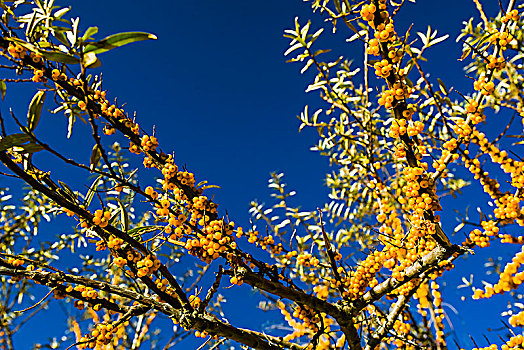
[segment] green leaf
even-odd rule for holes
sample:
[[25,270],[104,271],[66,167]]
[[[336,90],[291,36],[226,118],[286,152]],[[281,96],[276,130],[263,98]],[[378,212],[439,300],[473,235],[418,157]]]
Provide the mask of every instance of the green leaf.
[[84,203],[82,204],[86,207],[84,208],[88,208],[91,202],[93,197],[97,190],[97,188],[101,181],[103,177],[104,176],[100,175],[94,181],[90,187],[85,197]]
[[31,140],[31,138],[29,135],[21,133],[17,133],[15,134],[7,135],[7,136],[0,139],[0,151],[4,151],[12,147],[19,146],[17,147],[22,147],[23,144]]
[[29,106],[27,118],[27,125],[30,132],[34,131],[39,122],[41,115],[42,110],[46,95],[45,96],[45,91],[38,91],[34,96]]
[[448,90],[445,85],[441,79],[437,78],[437,80],[439,84],[440,90],[441,90],[443,94],[448,95]]
[[90,52],[97,54],[109,51],[109,50],[134,42],[152,39],[152,40],[156,40],[158,38],[154,35],[149,33],[141,32],[125,32],[108,36],[100,41],[91,43],[85,46],[84,50],[84,54]]
[[85,32],[82,38],[82,41],[85,41],[90,39],[92,35],[96,34],[98,31],[98,27],[89,27]]
[[58,182],[62,189],[64,193],[65,194],[76,203],[77,201],[77,197],[73,190],[65,183],[59,180],[58,181]]
[[34,142],[30,142],[27,144],[21,145],[22,151],[17,151],[20,153],[25,153],[30,154],[38,152],[44,149],[45,148],[41,145]]
[[136,237],[141,236],[141,235],[146,233],[155,231],[160,230],[164,228],[163,226],[155,225],[151,226],[143,226],[134,228],[128,231],[128,234],[131,236]]
[[41,50],[37,50],[37,52],[41,54],[44,58],[50,61],[68,64],[77,64],[81,61],[76,57],[63,52],[55,51],[53,52]]
[[6,93],[7,85],[6,87],[6,82],[3,80],[1,80],[0,83],[0,92],[2,101],[4,100]]
[[116,198],[120,208],[120,222],[122,230],[122,231],[127,233],[129,229],[129,217],[126,209],[125,206],[119,198]]
[[93,147],[90,159],[90,169],[95,169],[98,165],[99,161],[101,157],[101,151],[97,144]]

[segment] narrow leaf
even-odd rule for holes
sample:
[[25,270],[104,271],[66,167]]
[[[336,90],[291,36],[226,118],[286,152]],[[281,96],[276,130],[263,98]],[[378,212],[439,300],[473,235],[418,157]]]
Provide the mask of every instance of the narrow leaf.
[[27,125],[30,132],[34,131],[39,122],[41,115],[42,110],[46,95],[44,91],[38,91],[34,96],[29,106],[27,117]]
[[56,51],[53,52],[41,50],[37,50],[37,52],[41,54],[44,58],[50,61],[62,63],[67,64],[76,64],[80,62],[79,58],[76,57],[62,52]]
[[123,232],[128,232],[129,228],[129,218],[128,213],[125,207],[125,206],[119,198],[115,198],[118,202],[120,209],[120,222],[122,229]]
[[86,207],[84,208],[88,208],[91,202],[103,177],[104,176],[100,175],[94,180],[87,193],[83,204]]
[[101,157],[101,151],[98,146],[98,145],[94,144],[96,145],[93,147],[90,159],[90,169],[95,169],[98,165],[99,161]]
[[4,151],[12,147],[19,146],[17,147],[22,147],[22,143],[23,144],[31,140],[30,136],[22,133],[18,133],[16,134],[7,135],[7,136],[0,139],[0,151]]
[[91,38],[91,36],[92,36],[98,32],[98,27],[89,27],[85,32],[82,38],[83,41],[85,41]]
[[0,92],[2,101],[4,100],[6,93],[7,85],[6,87],[6,82],[3,80],[1,80],[0,83]]
[[156,40],[158,38],[154,35],[149,33],[141,32],[125,32],[108,36],[100,41],[96,42],[90,43],[84,48],[84,54],[90,52],[97,54],[109,51],[109,50],[134,42],[152,39],[152,40]]

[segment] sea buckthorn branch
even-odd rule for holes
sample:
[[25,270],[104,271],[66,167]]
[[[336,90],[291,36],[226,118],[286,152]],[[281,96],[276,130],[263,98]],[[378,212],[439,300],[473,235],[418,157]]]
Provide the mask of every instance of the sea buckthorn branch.
[[[88,119],[92,129],[92,136],[96,143],[97,151],[101,156],[105,163],[110,173],[113,177],[117,177],[117,176],[109,160],[106,152],[101,142],[101,138],[98,132],[98,127],[95,122],[95,118],[92,112],[88,108],[87,112],[89,116]],[[92,164],[92,167],[95,168],[97,164]],[[87,84],[85,81],[84,80],[85,84]]]
[[[264,340],[265,336],[257,335],[221,322],[212,316],[195,312],[189,313],[186,311],[174,308],[167,304],[156,301],[154,298],[138,293],[132,291],[126,288],[122,288],[109,283],[65,273],[48,272],[35,270],[31,271],[21,268],[14,268],[10,269],[0,269],[0,275],[21,276],[40,282],[42,284],[62,289],[64,293],[70,295],[75,298],[82,298],[81,293],[73,289],[69,291],[68,287],[61,283],[70,283],[95,288],[99,290],[124,297],[138,302],[147,308],[141,308],[123,307],[108,301],[105,302],[101,299],[93,299],[99,303],[111,310],[123,313],[133,310],[148,310],[151,308],[159,311],[180,321],[181,325],[202,330],[212,334],[217,334],[224,337],[235,340],[257,349],[279,349],[279,348],[269,344]],[[270,337],[268,342],[272,342],[273,337]]]
[[438,264],[449,259],[454,259],[467,251],[459,246],[454,245],[448,248],[437,245],[433,250],[420,258],[404,270],[403,280],[399,280],[392,277],[389,278],[380,283],[370,290],[365,293],[362,297],[355,301],[350,309],[350,313],[357,313],[368,305],[380,299],[387,294],[406,283],[412,280],[420,277],[426,272],[438,267]]
[[347,312],[345,307],[341,306],[337,306],[293,288],[287,287],[278,282],[269,281],[257,274],[252,272],[245,268],[240,268],[236,271],[241,275],[244,282],[267,292],[308,306],[320,312],[326,313],[334,318],[341,327],[342,331],[346,336],[346,340],[351,349],[360,349],[360,339],[353,323],[351,314]]
[[[67,201],[64,202],[63,198],[59,197],[51,190],[41,184],[36,180],[30,177],[24,176],[23,171],[14,164],[11,164],[10,161],[5,154],[0,156],[0,160],[4,162],[13,172],[17,173],[27,182],[33,187],[43,192],[58,203],[63,207],[71,211],[76,213],[79,217],[83,217],[92,218],[91,215],[75,205]],[[103,228],[109,231],[116,236],[119,237],[121,232],[110,225]],[[132,242],[132,245],[139,246],[134,248],[136,248],[143,251],[145,249],[136,242]],[[155,286],[149,284],[147,278],[144,282],[153,290],[155,290]],[[198,320],[194,320],[188,323],[189,324],[198,323]],[[165,299],[166,299],[161,293],[157,293]],[[54,185],[54,189],[58,189],[58,186]],[[51,182],[48,178],[46,182]],[[94,229],[98,231],[97,227]],[[187,320],[187,315],[185,319]],[[123,240],[127,241],[126,239]],[[238,338],[241,339],[242,337]]]
[[[28,131],[26,126],[24,126],[11,110],[10,112],[12,117],[15,122],[28,137],[33,141],[42,147],[47,151],[61,160],[68,164],[90,172],[91,173],[95,173],[116,181],[119,185],[124,187],[128,187],[136,193],[140,194],[146,197],[148,197],[144,191],[129,180],[119,176],[113,171],[109,173],[102,170],[98,167],[90,167],[84,164],[76,162],[75,160],[66,157],[54,149],[47,143],[38,138],[34,133]],[[4,121],[1,115],[0,116],[0,121]],[[108,168],[113,169],[109,165]],[[151,197],[147,199],[153,200]]]
[[[101,107],[91,99],[83,96],[87,95],[77,86],[69,84],[70,83],[66,81],[59,80],[54,82],[62,87],[69,94],[76,97],[81,101],[85,100],[89,101],[85,105],[85,109],[90,110],[92,107],[95,114],[103,116],[107,120],[114,126],[122,132],[136,145],[141,145],[139,136],[132,130],[128,126],[129,119],[124,118],[125,122],[123,122],[115,117],[104,114]],[[191,201],[198,193],[194,191],[191,187],[183,184],[175,177],[168,181],[174,182],[176,186],[183,189],[184,192],[188,197]],[[160,165],[160,169],[163,169],[162,166],[166,165],[166,157],[161,155],[154,150],[144,150],[144,152],[154,159],[156,163]],[[251,261],[261,269],[265,269],[265,265],[250,257]],[[210,213],[211,219],[216,216],[216,214]],[[238,247],[234,252],[239,253]],[[44,76],[49,73],[44,71]],[[197,227],[192,227],[190,228],[194,229]],[[132,121],[130,125],[134,124]],[[244,252],[242,255],[246,255]]]
[[[483,80],[481,83],[487,84],[489,83],[493,84],[491,80],[495,71],[497,67],[487,68],[487,73],[483,76]],[[481,106],[485,98],[486,94],[482,93],[478,93],[475,99],[472,101],[475,106]],[[453,155],[454,154],[450,153],[441,160],[441,164],[443,164],[445,169],[448,165],[453,159]],[[498,57],[500,52],[503,50],[504,45],[495,44],[495,46],[492,57]],[[464,124],[471,127],[475,114],[469,113],[466,117]],[[431,179],[434,181],[441,176],[444,170],[435,171],[431,176]],[[468,140],[461,135],[457,140],[457,148],[464,143],[468,143]],[[507,7],[506,12],[507,13],[511,12],[515,5],[515,0],[510,0]],[[501,26],[500,32],[504,33],[507,27],[508,22],[503,22]],[[480,89],[482,88],[479,83],[479,88]],[[475,85],[476,89],[477,91],[477,85]]]
[[[437,98],[432,86],[428,80],[427,77],[419,63],[417,58],[414,57],[412,51],[407,51],[411,58],[413,63],[418,70],[419,74],[426,84],[427,90],[433,99],[445,126],[450,130],[452,129],[448,122],[448,121],[442,108],[441,100]],[[423,53],[421,52],[416,56],[419,57]]]
[[16,277],[24,277],[38,283],[52,288],[54,293],[55,299],[62,299],[67,296],[95,305],[99,305],[105,309],[120,313],[124,313],[128,311],[128,307],[114,303],[107,299],[98,297],[99,296],[91,297],[85,296],[79,291],[70,286],[69,287],[62,284],[65,280],[81,282],[80,286],[88,285],[94,285],[107,287],[107,284],[89,283],[85,281],[90,279],[72,278],[68,278],[65,273],[56,273],[40,271],[32,271],[15,267],[11,269],[0,269],[0,275]]
[[[162,273],[166,278],[178,291],[179,295],[185,295],[180,292],[182,291],[177,282],[174,278],[164,266],[162,266],[161,265],[160,270]],[[141,250],[144,254],[145,250],[142,248],[138,249]],[[144,192],[140,190],[139,190],[138,192]],[[122,235],[118,235],[118,234],[116,235],[122,237]],[[125,238],[123,239],[127,241]],[[57,187],[55,186],[54,186],[55,188]]]
[[272,343],[282,347],[285,348],[292,350],[306,350],[308,346],[302,346],[285,340],[281,337],[277,337],[273,336],[263,333],[247,329],[242,329],[242,331],[246,332],[246,333],[255,335]]
[[219,265],[219,268],[214,282],[210,288],[209,289],[204,299],[197,308],[197,312],[202,313],[204,312],[208,305],[211,300],[218,290],[223,274],[223,269],[222,265]]
[[[322,213],[320,209],[318,209],[319,216],[322,234],[325,245],[326,250],[331,266],[332,273],[333,273],[337,282],[341,282],[341,279],[338,269],[334,253],[333,253],[331,244],[328,236],[325,230],[324,225],[322,218]],[[341,283],[338,287],[341,296],[344,297],[345,293]]]
[[154,298],[135,292],[130,289],[117,286],[111,283],[74,275],[66,273],[62,271],[54,272],[27,269],[10,265],[8,270],[2,269],[1,275],[20,276],[37,281],[44,285],[48,283],[53,283],[53,287],[63,287],[64,293],[73,293],[73,291],[67,291],[67,286],[64,286],[63,283],[71,283],[76,285],[88,287],[135,301],[166,314],[173,314],[175,310],[170,305],[156,301]]
[[[388,88],[380,98],[378,103],[393,111],[394,118],[390,136],[401,139],[403,146],[402,156],[406,158],[408,165],[403,172],[408,182],[404,189],[409,200],[403,199],[413,211],[411,224],[413,228],[408,234],[415,231],[431,237],[441,246],[451,249],[451,244],[434,215],[434,211],[441,210],[435,191],[434,182],[427,181],[429,176],[424,171],[428,168],[426,163],[420,163],[414,149],[419,143],[417,135],[423,128],[422,122],[415,122],[408,127],[407,122],[411,117],[412,112],[406,100],[411,92],[404,79],[405,74],[404,69],[394,70],[395,64],[399,64],[400,58],[396,53],[403,53],[392,47],[396,37],[394,25],[388,14],[385,2],[377,0],[368,5],[363,5],[361,12],[362,18],[368,21],[369,26],[375,29],[375,38],[370,44],[369,50],[372,54],[381,56],[382,60],[375,64],[376,74],[386,80]],[[399,267],[395,267],[392,278],[400,278],[403,273],[402,270],[414,263],[413,258],[403,260]],[[432,250],[429,245],[425,252]],[[432,228],[426,225],[431,222]],[[423,254],[423,251],[415,254]],[[422,182],[427,185],[421,186]]]
[[420,284],[419,282],[407,295],[400,295],[397,301],[391,308],[387,315],[385,322],[373,333],[371,333],[370,337],[367,342],[365,350],[373,350],[382,340],[385,337],[389,330],[391,330],[399,316],[413,296],[417,289]]
[[[67,209],[81,217],[86,219],[92,222],[94,216],[84,209],[60,196],[58,193],[52,190],[33,178],[14,163],[5,152],[0,152],[0,161],[12,171],[19,176],[33,188],[39,191],[57,203],[62,207]],[[170,282],[175,289],[178,300],[161,290],[154,284],[150,278],[146,277],[139,278],[150,288],[162,297],[162,299],[170,302],[177,306],[181,303],[184,307],[188,307],[187,297],[178,283],[170,274],[164,266],[161,270],[166,278],[171,278]],[[141,244],[128,235],[110,225],[107,226],[103,229],[95,225],[94,230],[102,237],[108,237],[104,233],[104,229],[116,237],[121,239],[146,256],[150,255],[148,250]],[[52,180],[47,179],[49,183]]]

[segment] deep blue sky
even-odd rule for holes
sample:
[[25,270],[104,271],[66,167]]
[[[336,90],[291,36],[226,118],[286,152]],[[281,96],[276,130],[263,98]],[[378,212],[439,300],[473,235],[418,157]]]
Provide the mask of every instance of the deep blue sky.
[[[289,43],[282,35],[284,29],[292,27],[295,15],[304,23],[310,17],[315,19],[312,29],[317,29],[322,23],[318,14],[311,15],[309,4],[298,0],[244,1],[179,1],[145,2],[116,0],[108,1],[94,0],[89,1],[70,1],[73,16],[79,15],[82,30],[95,25],[99,27],[97,38],[120,31],[142,30],[156,34],[159,40],[134,44],[101,55],[104,84],[109,96],[127,104],[127,111],[136,110],[140,126],[150,131],[154,125],[163,151],[175,150],[177,163],[196,173],[197,181],[205,179],[222,187],[216,193],[216,200],[235,221],[247,227],[249,202],[256,198],[268,202],[267,181],[270,171],[284,171],[289,185],[298,191],[298,199],[305,209],[313,209],[327,201],[327,192],[323,185],[323,177],[328,169],[326,160],[308,150],[316,140],[315,133],[307,130],[298,135],[299,122],[296,118],[306,104],[316,105],[320,102],[316,93],[303,93],[312,75],[300,76],[300,65],[286,63],[283,54]],[[465,78],[457,59],[460,55],[460,47],[454,40],[464,20],[477,13],[472,1],[441,0],[432,2],[421,1],[417,4],[407,3],[395,22],[399,34],[415,22],[414,30],[425,31],[428,24],[439,30],[439,34],[451,34],[446,43],[430,51],[427,56],[431,60],[424,67],[451,86],[467,92],[472,82]],[[480,322],[478,318],[471,318],[473,308],[462,308],[455,325],[462,341],[468,331],[480,336],[481,332],[472,332],[472,325],[497,327],[501,324],[496,317]],[[342,32],[335,37],[325,30],[326,46],[319,39],[319,47],[332,47],[337,54],[350,56],[361,51],[358,43],[346,44],[343,38],[352,35]],[[43,116],[39,130],[41,136],[52,137],[58,133],[65,135],[65,122],[61,115]],[[77,149],[61,144],[72,155],[88,159],[91,148],[83,148],[82,140],[77,140]],[[448,289],[455,306],[459,299],[454,286]],[[488,14],[496,15],[496,1],[485,7]],[[25,115],[27,100],[15,108],[21,116]],[[242,325],[259,324],[257,320],[246,318]],[[503,310],[500,305],[493,308],[492,316]],[[3,103],[1,112],[6,115],[8,105]],[[468,276],[469,272],[459,274]]]

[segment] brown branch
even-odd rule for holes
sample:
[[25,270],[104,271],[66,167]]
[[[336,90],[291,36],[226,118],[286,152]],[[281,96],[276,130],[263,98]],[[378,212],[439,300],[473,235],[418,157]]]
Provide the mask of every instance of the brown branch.
[[351,311],[356,314],[368,305],[381,298],[381,297],[397,288],[413,279],[417,278],[430,269],[435,267],[441,262],[451,257],[457,257],[465,253],[466,250],[456,245],[454,245],[447,249],[437,245],[432,251],[422,257],[404,271],[404,279],[401,281],[391,277],[379,284],[369,291],[367,292],[358,300],[354,304],[351,308]]
[[403,310],[411,299],[414,294],[418,288],[419,284],[418,284],[412,288],[408,295],[402,295],[398,298],[397,302],[393,305],[387,317],[386,322],[375,331],[371,336],[367,344],[366,345],[365,350],[373,350],[381,341],[391,329]]

